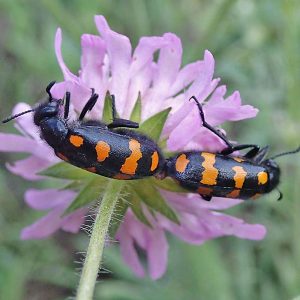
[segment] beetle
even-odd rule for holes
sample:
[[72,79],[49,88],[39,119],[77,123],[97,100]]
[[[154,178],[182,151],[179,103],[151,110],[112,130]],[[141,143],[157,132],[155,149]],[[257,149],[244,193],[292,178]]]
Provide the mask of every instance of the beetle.
[[[172,178],[186,189],[201,195],[203,199],[209,201],[213,197],[222,197],[244,199],[255,199],[262,194],[269,193],[277,187],[280,177],[280,169],[274,158],[285,155],[300,152],[300,146],[295,150],[279,154],[271,158],[265,159],[269,147],[267,146],[261,149],[258,145],[251,144],[239,145],[232,145],[223,134],[206,122],[202,107],[198,100],[194,96],[189,100],[193,99],[198,107],[200,116],[203,126],[212,132],[225,142],[227,146],[224,150],[219,153],[213,153],[202,151],[192,151],[182,152],[166,160],[164,175]],[[231,156],[234,151],[251,148],[244,156]],[[282,196],[281,192],[279,200]]]
[[55,155],[61,159],[73,165],[86,170],[109,178],[129,180],[130,179],[138,179],[159,173],[165,164],[165,160],[157,144],[147,136],[131,129],[139,128],[139,124],[130,120],[118,118],[116,116],[115,97],[111,94],[112,108],[112,117],[113,121],[109,124],[105,124],[99,121],[93,120],[84,120],[86,113],[91,110],[97,102],[98,96],[93,89],[90,97],[80,113],[78,120],[71,122],[68,119],[71,95],[70,92],[66,92],[65,97],[64,111],[62,116],[60,109],[63,105],[64,99],[54,99],[51,93],[51,89],[55,83],[55,80],[47,86],[46,91],[48,95],[48,101],[37,106],[37,107],[10,117],[2,121],[4,123],[30,112],[34,112],[34,124],[39,127],[42,139],[53,148]]

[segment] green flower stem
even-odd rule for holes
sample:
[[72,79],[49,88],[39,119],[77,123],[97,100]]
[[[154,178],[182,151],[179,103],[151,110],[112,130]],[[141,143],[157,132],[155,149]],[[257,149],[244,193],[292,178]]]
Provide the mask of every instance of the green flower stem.
[[93,297],[94,290],[96,282],[98,271],[100,267],[103,250],[104,248],[105,240],[115,206],[120,194],[123,184],[121,181],[114,180],[110,180],[106,189],[106,191],[100,205],[99,209],[93,228],[81,276],[77,292],[76,300],[91,300]]

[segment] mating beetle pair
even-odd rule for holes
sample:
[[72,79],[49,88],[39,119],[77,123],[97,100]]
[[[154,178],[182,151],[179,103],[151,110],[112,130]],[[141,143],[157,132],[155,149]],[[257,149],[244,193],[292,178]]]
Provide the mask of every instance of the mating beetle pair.
[[[146,136],[131,129],[140,127],[138,123],[129,120],[117,118],[116,113],[114,96],[111,97],[112,103],[112,112],[113,122],[107,125],[95,120],[84,121],[85,114],[92,109],[96,103],[98,96],[93,89],[90,98],[82,110],[77,121],[69,122],[68,118],[71,94],[67,91],[65,97],[64,115],[60,115],[59,109],[63,104],[63,99],[54,99],[50,90],[56,82],[52,82],[45,88],[49,96],[49,100],[35,108],[10,117],[2,121],[5,123],[22,115],[34,111],[34,122],[40,129],[42,138],[53,148],[56,155],[63,160],[82,169],[104,176],[116,179],[138,179],[149,176],[154,176],[161,178],[168,176],[174,179],[186,189],[199,194],[206,200],[210,200],[212,196],[244,199],[255,198],[261,194],[267,193],[274,189],[279,183],[280,170],[274,159],[264,159],[269,147],[260,149],[259,146],[250,144],[233,146],[222,134],[206,122],[201,105],[196,98],[192,97],[198,107],[203,126],[212,132],[225,142],[228,147],[219,153],[213,153],[197,151],[183,152],[173,157],[165,159],[157,144]],[[251,148],[243,157],[230,156],[234,151],[241,150]],[[300,147],[294,151],[283,153],[278,156],[299,152]]]

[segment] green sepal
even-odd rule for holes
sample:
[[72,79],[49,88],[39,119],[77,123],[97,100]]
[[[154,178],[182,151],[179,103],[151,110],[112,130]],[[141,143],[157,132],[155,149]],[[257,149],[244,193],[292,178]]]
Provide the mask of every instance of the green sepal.
[[150,180],[146,179],[142,180],[137,181],[139,182],[134,182],[130,183],[132,187],[140,199],[144,203],[155,211],[160,213],[172,221],[178,224],[180,224],[179,220],[176,214],[173,210],[173,209],[168,206],[164,199],[159,192],[155,187]]
[[71,213],[76,210],[85,206],[96,200],[99,200],[101,195],[105,189],[105,188],[107,184],[106,181],[109,180],[103,177],[97,177],[87,182],[85,186],[82,188],[77,196],[74,200],[65,211],[63,215],[66,215]]
[[172,179],[170,178],[166,178],[162,180],[154,179],[156,178],[151,178],[153,185],[164,190],[165,190],[178,193],[188,193],[190,192],[182,187]]
[[104,104],[102,117],[101,122],[108,124],[112,122],[112,101],[111,96],[109,92],[107,92],[104,100]]
[[83,187],[85,182],[83,181],[77,180],[73,180],[75,181],[72,181],[68,183],[61,188],[59,189],[63,190],[67,190],[80,191]]
[[129,188],[129,196],[127,200],[129,201],[131,205],[130,206],[134,214],[140,222],[141,222],[152,229],[152,226],[145,215],[142,208],[142,200],[139,195],[135,191],[133,187]]
[[130,118],[130,120],[135,122],[140,123],[141,121],[141,96],[140,92],[139,92],[137,100],[136,99],[135,105],[132,111]]
[[97,175],[72,165],[64,162],[60,162],[38,173],[40,175],[57,178],[61,179],[76,180],[83,180],[93,178],[100,175]]
[[148,119],[140,125],[139,130],[155,141],[158,142],[159,139],[163,128],[169,113],[171,111],[171,107],[166,109],[154,115]]
[[110,226],[108,232],[108,236],[112,238],[114,238],[117,231],[122,221],[129,206],[128,202],[121,199],[119,199],[117,203],[115,208]]

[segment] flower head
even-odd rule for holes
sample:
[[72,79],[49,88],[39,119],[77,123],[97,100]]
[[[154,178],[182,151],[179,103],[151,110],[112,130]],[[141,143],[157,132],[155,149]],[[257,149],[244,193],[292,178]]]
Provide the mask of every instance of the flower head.
[[[200,150],[216,151],[224,148],[224,143],[201,125],[197,107],[191,102],[186,100],[195,95],[201,103],[205,101],[203,107],[207,121],[215,127],[226,121],[235,121],[254,117],[258,110],[248,105],[242,105],[240,96],[237,91],[225,99],[226,89],[225,85],[219,85],[220,79],[213,79],[214,59],[210,51],[205,51],[203,59],[181,67],[182,51],[181,41],[175,34],[167,33],[162,36],[142,37],[134,51],[127,37],[111,30],[103,16],[95,16],[95,22],[100,35],[83,34],[81,40],[82,53],[81,60],[81,69],[77,75],[73,74],[64,63],[61,50],[62,38],[61,29],[57,30],[55,40],[55,50],[58,62],[65,80],[55,84],[51,91],[55,99],[63,98],[67,90],[71,93],[71,118],[75,119],[87,101],[93,87],[99,96],[99,100],[88,116],[92,119],[100,119],[103,114],[105,96],[108,91],[116,96],[116,109],[121,118],[130,118],[136,104],[137,98],[141,98],[141,107],[140,122],[144,121],[169,107],[173,108],[163,127],[161,139],[166,141],[165,151]],[[201,244],[207,240],[226,235],[233,235],[241,238],[259,240],[265,236],[265,227],[259,224],[251,225],[239,219],[224,214],[220,211],[240,203],[240,200],[213,198],[211,202],[204,202],[198,194],[170,192],[158,187],[148,180],[146,184],[156,192],[157,201],[161,201],[159,205],[148,208],[150,202],[144,194],[138,194],[138,200],[130,201],[130,191],[128,196],[130,204],[116,234],[124,260],[138,276],[143,276],[145,272],[137,254],[136,245],[146,251],[150,276],[154,279],[160,278],[166,269],[167,263],[168,244],[165,235],[167,230],[188,243]],[[87,206],[73,208],[72,213],[65,215],[65,211],[78,195],[78,191],[66,190],[29,190],[25,195],[25,202],[34,209],[51,211],[47,215],[34,224],[23,229],[21,235],[22,239],[31,239],[44,238],[60,228],[75,233],[83,222],[83,216],[88,210]],[[10,171],[29,180],[40,180],[46,178],[38,173],[60,161],[54,156],[52,149],[42,141],[29,113],[17,119],[15,125],[23,135],[0,134],[0,151],[24,152],[30,154],[29,158],[6,165]],[[28,109],[26,103],[16,105],[13,114]],[[155,218],[152,212],[156,210]],[[92,184],[92,180],[85,185]],[[154,59],[157,52],[158,58]]]

